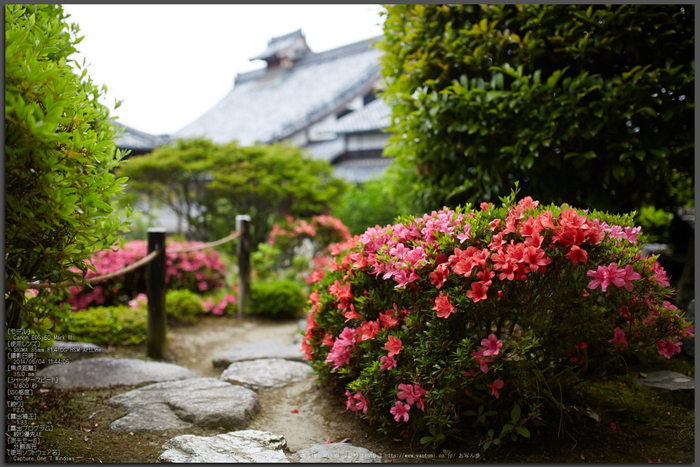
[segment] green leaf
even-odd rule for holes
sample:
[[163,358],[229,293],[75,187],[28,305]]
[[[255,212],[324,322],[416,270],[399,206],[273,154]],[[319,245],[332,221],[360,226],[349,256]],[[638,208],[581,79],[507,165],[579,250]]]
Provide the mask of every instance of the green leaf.
[[516,426],[516,431],[521,435],[527,438],[530,438],[530,432],[526,428],[522,426],[518,426],[517,428]]
[[511,415],[511,419],[514,425],[515,424],[516,424],[520,418],[521,412],[520,406],[516,404],[512,410]]
[[513,429],[513,425],[509,423],[508,423],[503,426],[501,434],[509,431]]
[[434,438],[430,436],[425,436],[420,439],[420,443],[423,444],[427,444],[433,441]]

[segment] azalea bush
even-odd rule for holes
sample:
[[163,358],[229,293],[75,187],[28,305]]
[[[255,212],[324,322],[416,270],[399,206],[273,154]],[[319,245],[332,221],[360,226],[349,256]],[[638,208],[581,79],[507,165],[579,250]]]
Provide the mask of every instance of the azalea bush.
[[345,393],[346,408],[388,433],[412,437],[435,447],[453,439],[465,440],[465,429],[477,428],[484,449],[506,437],[530,436],[530,425],[544,422],[561,426],[569,396],[583,384],[625,371],[624,359],[651,347],[668,358],[680,352],[681,338],[692,336],[692,327],[669,300],[674,295],[664,270],[653,257],[642,257],[639,246],[640,227],[633,226],[631,215],[615,215],[554,205],[542,206],[528,196],[516,203],[516,191],[499,206],[483,202],[478,210],[445,208],[420,217],[398,217],[396,224],[372,228],[334,248],[324,277],[317,277],[309,302],[309,317],[301,349],[319,376]]
[[[176,289],[167,291],[166,296],[166,313],[169,318],[168,323],[192,323],[196,321],[198,317],[208,314],[220,316],[227,314],[232,314],[236,312],[237,296],[229,293],[223,293],[217,292],[204,297],[185,289]],[[128,304],[132,309],[140,309],[147,310],[148,299],[146,294],[141,293],[135,298],[129,301]],[[234,288],[234,293],[238,294],[238,288]]]
[[121,305],[115,306],[93,307],[70,314],[67,319],[57,321],[53,329],[53,334],[64,335],[72,335],[74,341],[82,341],[107,346],[107,345],[124,346],[137,345],[146,342],[148,322],[148,310]]
[[327,215],[312,216],[310,221],[298,219],[288,216],[284,224],[274,224],[268,240],[268,245],[275,248],[279,255],[279,265],[292,265],[295,251],[303,250],[305,242],[310,248],[307,253],[312,257],[312,261],[306,263],[307,268],[301,268],[302,275],[310,284],[324,274],[323,269],[328,263],[331,249],[351,238],[350,232],[340,219]]
[[[169,289],[187,289],[193,292],[200,293],[219,289],[225,286],[226,268],[217,251],[209,249],[184,253],[167,253],[168,250],[175,250],[202,244],[198,242],[188,242],[168,241],[166,247],[166,284]],[[71,296],[67,301],[76,311],[91,306],[125,304],[137,295],[146,291],[145,268],[141,267],[129,273],[94,284],[92,288],[72,286],[69,290]],[[124,243],[119,250],[104,250],[93,254],[90,261],[94,269],[87,271],[86,278],[96,277],[117,271],[134,263],[147,255],[147,242],[142,240]]]

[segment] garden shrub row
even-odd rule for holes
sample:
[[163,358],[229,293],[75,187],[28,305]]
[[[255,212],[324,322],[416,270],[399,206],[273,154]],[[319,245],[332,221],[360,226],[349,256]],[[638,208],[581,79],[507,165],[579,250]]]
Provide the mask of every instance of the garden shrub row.
[[446,209],[416,218],[401,216],[393,226],[368,228],[366,232],[332,248],[332,259],[324,274],[316,274],[302,350],[320,377],[345,393],[347,408],[387,433],[418,437],[422,443],[436,446],[458,437],[465,427],[479,427],[483,449],[507,436],[528,436],[534,419],[557,423],[566,403],[566,395],[576,386],[625,371],[625,358],[650,347],[668,358],[680,352],[680,338],[692,336],[692,327],[670,301],[673,293],[664,270],[653,257],[642,257],[639,246],[640,227],[634,227],[631,215],[620,216],[556,205],[542,206],[528,196],[516,203],[514,191],[499,207],[483,202],[480,210]]

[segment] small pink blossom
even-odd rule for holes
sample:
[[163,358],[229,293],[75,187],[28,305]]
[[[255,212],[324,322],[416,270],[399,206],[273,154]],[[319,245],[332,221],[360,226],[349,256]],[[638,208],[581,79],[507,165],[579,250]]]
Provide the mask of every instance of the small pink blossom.
[[492,333],[486,339],[482,339],[481,344],[484,348],[482,355],[485,356],[490,356],[497,355],[502,347],[504,343],[500,340]]
[[500,398],[500,389],[502,389],[504,385],[504,383],[500,378],[496,380],[492,383],[493,384],[486,385],[492,389],[492,395],[496,397],[497,399]]
[[617,326],[614,330],[614,337],[612,341],[615,346],[621,348],[628,345],[626,338],[625,332],[618,327]]
[[393,368],[397,367],[397,363],[395,360],[393,356],[383,356],[379,359],[382,363],[379,368],[383,370],[387,370]]
[[437,316],[441,318],[448,318],[455,308],[450,304],[449,299],[449,294],[443,295],[441,290],[439,296],[435,300],[435,305],[432,309],[437,311]]
[[401,403],[401,401],[396,401],[395,406],[390,409],[390,414],[394,415],[395,421],[399,422],[403,416],[404,422],[406,422],[409,420],[409,413],[410,405]]

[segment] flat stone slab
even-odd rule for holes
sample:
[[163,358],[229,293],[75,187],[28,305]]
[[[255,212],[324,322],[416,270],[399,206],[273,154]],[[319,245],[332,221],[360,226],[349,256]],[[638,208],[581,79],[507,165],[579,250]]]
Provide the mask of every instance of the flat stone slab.
[[213,366],[216,368],[227,368],[232,362],[253,360],[265,358],[280,358],[295,361],[302,361],[303,354],[300,345],[293,345],[287,346],[277,343],[259,342],[257,343],[234,347],[227,351],[213,356]]
[[194,425],[202,427],[212,427],[243,428],[260,410],[257,394],[251,390],[212,378],[196,378],[183,380],[158,383],[133,390],[110,398],[107,403],[113,406],[128,408],[129,414],[112,422],[110,429],[117,431],[139,432],[189,428]]
[[239,385],[255,390],[277,388],[292,382],[299,382],[307,378],[312,371],[311,366],[304,363],[277,358],[271,358],[237,362],[232,363],[220,376],[220,380]]
[[694,379],[680,373],[669,371],[659,371],[646,374],[646,378],[636,377],[634,379],[638,384],[649,388],[661,395],[672,398],[676,402],[680,402],[689,407],[694,407]]
[[39,377],[57,377],[59,382],[44,385],[62,389],[66,389],[82,387],[107,387],[121,385],[135,385],[146,382],[159,382],[195,378],[196,374],[186,368],[173,364],[132,359],[95,358],[48,366],[37,373]]
[[300,450],[293,454],[295,460],[298,459],[300,463],[382,463],[382,457],[364,448],[344,443],[334,443],[330,444],[319,444],[306,449]]
[[156,462],[161,463],[284,463],[290,463],[284,452],[287,448],[287,443],[283,436],[257,430],[244,430],[221,434],[211,437],[203,437],[192,435],[184,435],[176,437],[165,443]]

